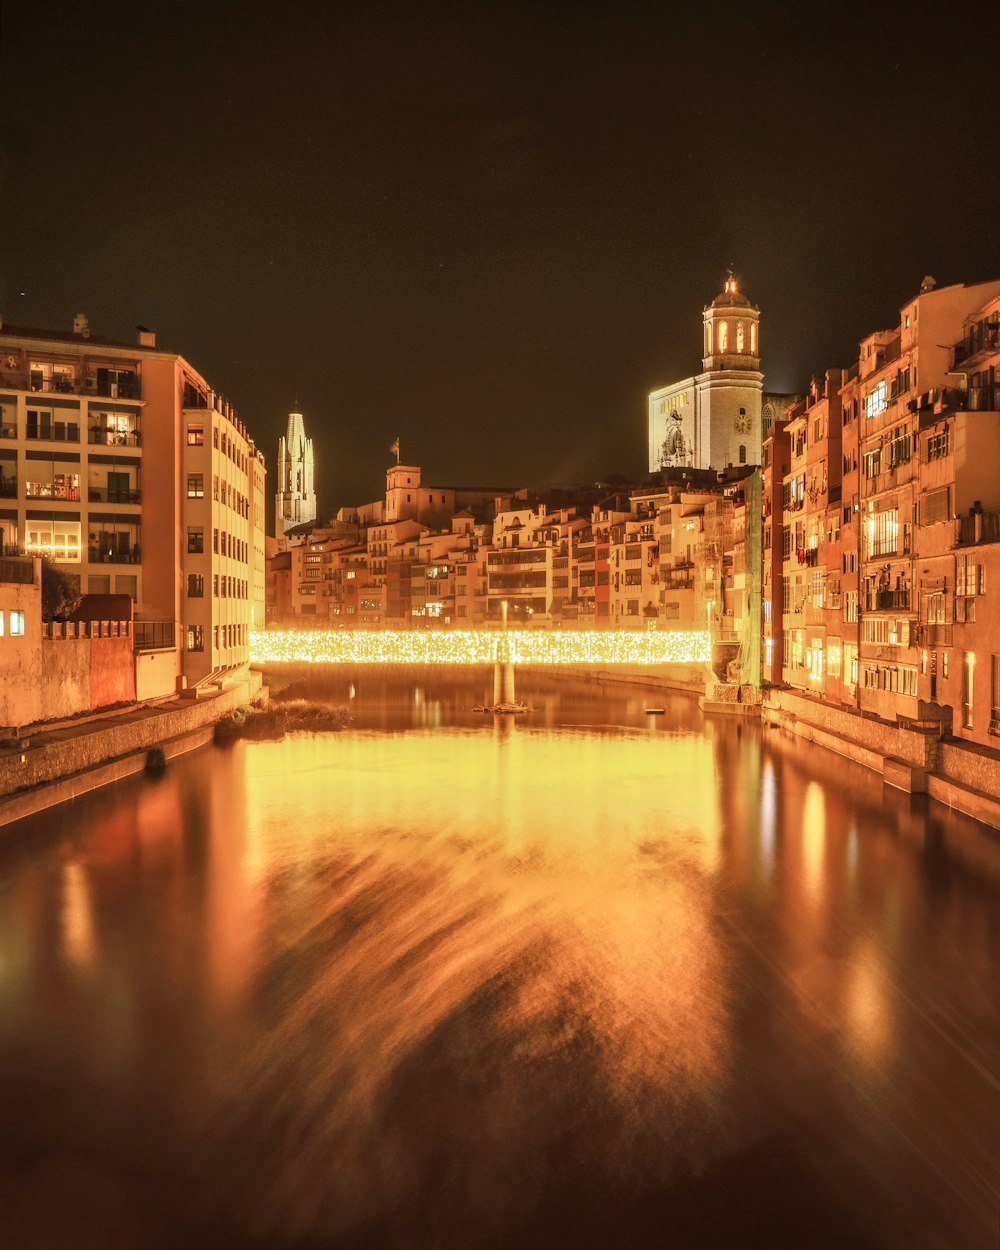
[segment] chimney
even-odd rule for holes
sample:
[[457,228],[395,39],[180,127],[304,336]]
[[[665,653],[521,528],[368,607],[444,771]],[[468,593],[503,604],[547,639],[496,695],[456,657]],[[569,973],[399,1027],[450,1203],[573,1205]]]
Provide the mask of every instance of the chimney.
[[85,313],[79,313],[74,317],[73,326],[73,333],[79,335],[84,338],[90,338],[90,332],[89,321]]
[[156,344],[156,335],[154,331],[142,325],[137,325],[138,337],[138,344],[142,347],[155,348]]

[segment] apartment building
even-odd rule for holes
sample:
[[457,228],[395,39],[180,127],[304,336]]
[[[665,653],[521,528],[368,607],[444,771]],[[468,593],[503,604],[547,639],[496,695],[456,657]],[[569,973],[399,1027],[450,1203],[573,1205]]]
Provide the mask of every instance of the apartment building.
[[247,664],[249,631],[263,613],[263,460],[236,412],[182,356],[156,348],[155,334],[141,327],[135,346],[95,336],[82,314],[67,332],[0,326],[0,462],[3,466],[0,523],[4,547],[47,556],[78,582],[82,593],[127,594],[135,601],[136,650],[162,652],[156,664],[159,693],[220,681]]
[[988,470],[951,459],[956,479],[929,492],[923,487],[941,479],[942,468],[922,474],[919,454],[921,426],[929,429],[931,418],[944,412],[953,395],[952,348],[969,316],[1000,293],[1000,283],[938,288],[927,278],[918,295],[903,307],[897,327],[872,334],[861,343],[858,367],[859,414],[858,452],[861,496],[859,511],[860,568],[859,573],[860,640],[858,706],[882,716],[920,718],[921,652],[917,629],[919,610],[916,560],[918,549],[930,553],[947,539],[932,530],[941,525],[951,526],[959,498],[965,498],[970,484],[989,481]]

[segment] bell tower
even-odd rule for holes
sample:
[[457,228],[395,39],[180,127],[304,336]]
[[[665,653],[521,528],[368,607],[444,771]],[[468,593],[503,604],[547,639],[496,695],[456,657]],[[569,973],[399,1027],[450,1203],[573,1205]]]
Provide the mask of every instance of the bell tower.
[[757,371],[760,365],[759,312],[739,290],[737,280],[729,269],[723,291],[703,311],[703,328],[704,342],[703,367],[706,372],[718,369],[749,369]]
[[762,441],[761,423],[763,375],[760,371],[760,312],[739,289],[738,282],[730,268],[723,289],[703,311],[703,371],[697,379],[700,421],[704,462],[719,471],[729,466],[756,465],[761,463]]

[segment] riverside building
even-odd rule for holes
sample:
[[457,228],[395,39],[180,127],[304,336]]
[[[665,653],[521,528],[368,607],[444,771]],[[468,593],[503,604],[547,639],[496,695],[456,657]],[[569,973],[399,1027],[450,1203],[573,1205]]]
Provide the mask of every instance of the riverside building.
[[157,348],[154,333],[141,327],[134,346],[92,335],[86,318],[78,315],[70,332],[0,326],[0,527],[5,548],[49,557],[77,582],[83,594],[128,594],[134,602],[138,698],[221,682],[247,668],[249,630],[263,621],[264,462],[237,413],[184,357]]

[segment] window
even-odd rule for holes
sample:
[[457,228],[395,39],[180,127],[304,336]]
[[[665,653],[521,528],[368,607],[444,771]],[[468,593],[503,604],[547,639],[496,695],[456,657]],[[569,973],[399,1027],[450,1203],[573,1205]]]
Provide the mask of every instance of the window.
[[745,464],[747,460],[747,450],[745,445],[739,445],[739,464]]
[[898,511],[894,509],[868,515],[866,522],[866,535],[869,557],[895,554],[897,550],[899,532]]
[[204,532],[202,527],[189,527],[187,531],[187,552],[195,554],[204,552]]
[[204,597],[204,575],[192,573],[188,575],[187,597]]
[[949,453],[949,428],[946,424],[938,430],[928,435],[926,442],[926,460],[930,462],[936,459],[946,457]]
[[79,563],[81,559],[81,522],[31,519],[27,523],[25,548],[28,553],[42,555],[61,562]]
[[865,398],[865,413],[867,418],[871,419],[878,416],[887,409],[887,387],[885,381],[881,381],[876,386]]
[[204,445],[204,427],[199,425],[188,425],[187,430],[187,444],[191,446],[200,446]]
[[204,649],[204,630],[202,625],[189,625],[187,632],[187,650],[190,652],[202,652]]
[[717,337],[718,335],[718,352],[723,353],[728,350],[728,323],[722,320],[718,326]]
[[936,490],[927,492],[919,499],[919,516],[921,525],[926,526],[946,521],[950,518],[951,513],[950,502],[950,487],[943,487]]
[[955,620],[960,623],[973,623],[975,619],[975,596],[983,592],[984,582],[984,566],[976,563],[974,556],[964,555],[956,559]]
[[187,480],[187,498],[204,498],[204,474],[189,474]]
[[741,353],[744,351],[745,339],[745,333],[743,321],[738,321],[736,329],[736,348],[737,352]]
[[25,614],[23,610],[11,610],[9,616],[9,631],[11,637],[20,637],[25,635]]
[[973,729],[974,674],[975,662],[975,653],[966,651],[963,656],[962,677],[962,728]]

